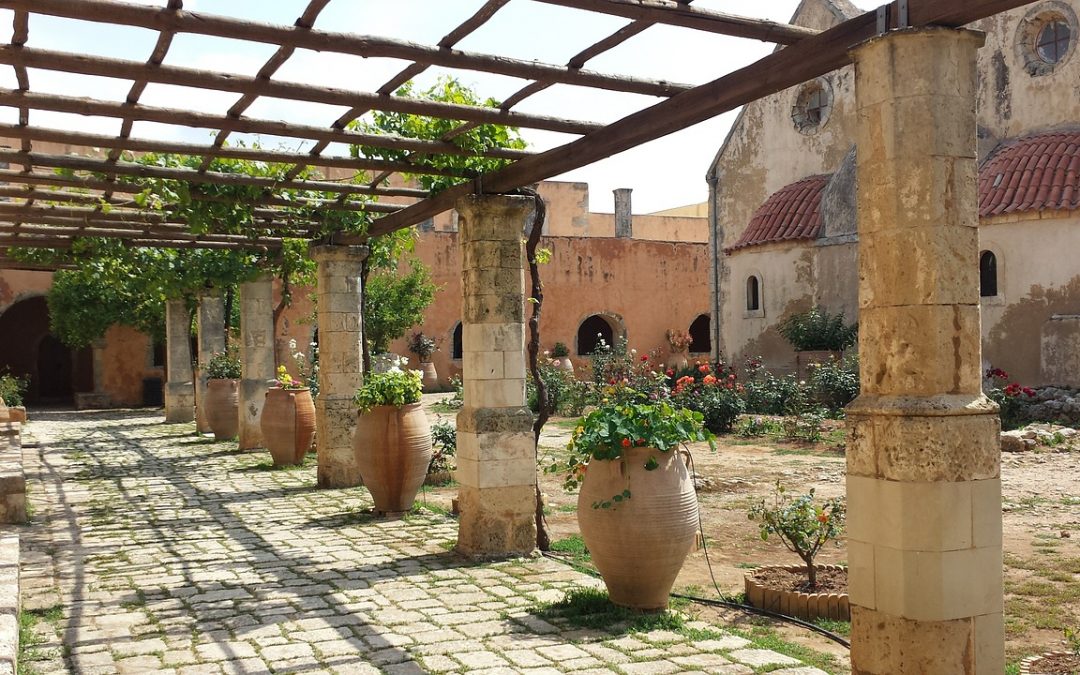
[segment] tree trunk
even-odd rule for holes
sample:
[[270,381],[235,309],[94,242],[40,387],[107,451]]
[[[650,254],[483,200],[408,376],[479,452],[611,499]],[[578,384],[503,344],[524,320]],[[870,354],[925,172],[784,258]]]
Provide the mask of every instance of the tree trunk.
[[[367,299],[367,286],[370,269],[369,256],[365,256],[361,264],[361,283],[360,292],[361,314],[361,320],[365,321],[368,314]],[[371,356],[368,339],[368,334],[365,327],[361,325],[362,373],[371,373]]]
[[224,310],[224,325],[225,347],[226,352],[229,352],[229,344],[231,336],[231,320],[235,294],[235,286],[230,285],[226,287]]

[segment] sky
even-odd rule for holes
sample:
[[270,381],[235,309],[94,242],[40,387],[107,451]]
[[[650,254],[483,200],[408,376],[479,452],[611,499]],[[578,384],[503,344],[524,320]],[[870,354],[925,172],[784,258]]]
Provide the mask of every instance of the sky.
[[[589,183],[591,211],[613,211],[612,189],[633,188],[633,212],[646,213],[706,201],[705,172],[737,115],[737,110],[552,179]],[[771,44],[664,26],[656,26],[588,62],[586,69],[695,85],[705,83],[761,58],[774,48]],[[459,49],[564,65],[572,55],[630,22],[529,0],[512,0],[490,21],[457,45]],[[316,20],[315,29],[383,36],[431,45],[484,4],[478,0],[333,0]],[[31,15],[28,47],[146,61],[158,37],[155,31]],[[375,90],[409,62],[298,50],[275,75],[275,79],[365,91]],[[516,111],[610,123],[661,99],[557,84],[515,106]],[[164,63],[252,76],[276,47],[180,33],[174,39]],[[184,0],[185,9],[278,24],[293,24],[308,0]],[[131,81],[71,75],[31,68],[29,78],[32,91],[123,101]],[[239,95],[150,83],[140,101],[147,105],[195,110],[222,116]],[[247,110],[246,116],[327,126],[345,111],[343,107],[263,97]],[[526,83],[522,79],[431,67],[415,80],[423,89],[442,75],[455,76],[482,96],[503,100]],[[798,4],[797,0],[696,0],[694,7],[787,22]],[[108,135],[118,134],[121,120],[33,111],[30,124]],[[137,121],[131,136],[202,143],[211,139],[211,131]],[[542,151],[575,139],[572,135],[522,129],[531,150]],[[302,150],[310,146],[293,139],[261,136],[262,147]],[[0,9],[0,42],[11,40],[12,12]],[[0,88],[16,88],[13,68],[0,65]],[[0,123],[16,124],[16,110],[0,107]],[[144,5],[164,6],[166,0],[124,0]],[[331,145],[326,154],[348,154],[345,146]],[[857,6],[868,10],[880,2],[855,0]],[[237,134],[233,140],[256,140]]]

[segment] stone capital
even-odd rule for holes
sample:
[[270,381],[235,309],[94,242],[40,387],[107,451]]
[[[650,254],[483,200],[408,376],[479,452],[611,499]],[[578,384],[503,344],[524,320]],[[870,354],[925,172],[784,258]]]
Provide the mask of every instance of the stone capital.
[[361,263],[368,257],[370,250],[367,245],[317,245],[309,247],[309,257],[318,263],[329,262],[350,262]]

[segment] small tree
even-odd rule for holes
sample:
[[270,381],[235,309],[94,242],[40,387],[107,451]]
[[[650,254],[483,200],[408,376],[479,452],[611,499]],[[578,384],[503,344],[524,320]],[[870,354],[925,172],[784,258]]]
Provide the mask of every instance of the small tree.
[[811,488],[808,494],[792,497],[778,479],[772,497],[772,505],[767,505],[765,497],[748,511],[748,519],[760,522],[760,536],[763,541],[767,541],[770,535],[778,535],[787,549],[800,557],[806,563],[810,590],[817,589],[817,572],[814,561],[824,544],[842,534],[846,511],[842,498],[834,498],[819,504],[814,501],[815,489]]
[[778,332],[789,342],[796,351],[812,351],[817,350],[842,351],[856,342],[858,328],[857,324],[846,325],[843,311],[832,316],[821,307],[814,307],[807,311],[791,315],[780,322],[777,327]]

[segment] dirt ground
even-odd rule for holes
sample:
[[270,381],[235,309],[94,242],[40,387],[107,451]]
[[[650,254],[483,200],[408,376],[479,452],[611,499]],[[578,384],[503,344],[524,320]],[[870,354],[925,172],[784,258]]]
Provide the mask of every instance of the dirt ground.
[[[1004,455],[1002,460],[1007,652],[1010,660],[1063,647],[1063,627],[1080,628],[1080,442],[1031,452]],[[756,523],[745,517],[750,505],[770,493],[777,479],[800,493],[813,486],[821,498],[843,495],[845,465],[842,422],[830,422],[834,429],[818,444],[795,443],[768,437],[746,439],[730,434],[719,439],[716,453],[703,444],[691,447],[697,472],[708,484],[699,494],[707,548],[692,551],[674,587],[702,597],[717,598],[712,579],[727,596],[743,592],[743,578],[749,568],[767,564],[797,564],[801,562],[774,539],[761,541]],[[541,481],[547,508],[547,519],[553,541],[577,534],[576,495],[563,491],[560,476],[542,474]],[[548,423],[541,438],[542,466],[563,449],[576,422],[556,417]],[[784,630],[784,636],[815,648],[847,657],[842,647],[800,629]],[[823,563],[843,563],[847,558],[843,539],[825,547],[817,559]],[[427,498],[446,507],[457,490],[453,485],[428,491]],[[454,413],[430,412],[432,417],[453,422]],[[729,612],[723,614],[730,621],[743,620]]]

